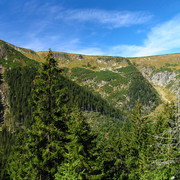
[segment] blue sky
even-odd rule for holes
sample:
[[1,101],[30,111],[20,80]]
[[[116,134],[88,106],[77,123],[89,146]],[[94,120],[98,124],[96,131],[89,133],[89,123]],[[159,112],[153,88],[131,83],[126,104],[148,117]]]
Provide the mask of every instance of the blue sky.
[[93,0],[10,0],[0,0],[0,39],[21,47],[32,49],[36,51],[46,51],[50,48],[54,51],[93,55],[126,56],[124,57],[144,56],[174,53],[180,53],[180,0]]

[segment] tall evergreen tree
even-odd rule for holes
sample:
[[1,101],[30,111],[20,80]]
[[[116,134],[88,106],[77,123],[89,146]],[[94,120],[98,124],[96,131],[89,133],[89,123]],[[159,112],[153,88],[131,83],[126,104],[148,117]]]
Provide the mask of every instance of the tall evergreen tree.
[[153,139],[153,143],[151,145],[153,153],[151,157],[151,162],[150,171],[148,179],[172,179],[170,178],[174,176],[178,179],[180,178],[179,167],[180,169],[180,161],[179,140],[179,134],[177,110],[176,106],[173,104],[168,104],[164,106],[164,112],[161,113],[156,119],[155,124],[154,122],[153,127],[154,131],[151,134],[151,138]]
[[121,150],[125,157],[124,156],[124,160],[125,168],[124,175],[126,178],[135,180],[136,179],[140,179],[142,175],[145,171],[147,168],[148,160],[149,146],[150,137],[148,136],[149,130],[151,128],[148,127],[147,118],[144,118],[141,113],[141,106],[139,103],[134,110],[132,116],[131,114],[130,122],[129,124],[125,124],[125,126],[130,126],[127,128],[128,127],[123,128],[127,130],[123,131],[122,132],[121,138],[122,144],[122,148]]
[[78,110],[74,110],[71,114],[71,118],[68,122],[68,141],[70,141],[66,144],[66,148],[65,159],[63,163],[59,168],[57,175],[56,173],[56,178],[57,180],[76,179],[100,179],[102,174],[100,169],[99,166],[96,154],[94,154],[95,152],[96,143],[94,141],[96,137],[95,135],[92,135],[90,128],[86,121],[86,120]]
[[1,128],[3,129],[0,132],[0,179],[7,180],[5,179],[9,179],[8,173],[7,172],[7,168],[8,160],[10,153],[12,150],[12,145],[14,141],[14,137],[13,136],[8,130],[7,126],[3,125]]
[[[57,68],[57,64],[52,55],[52,53],[50,49],[45,65],[43,64],[38,76],[34,81],[35,85],[35,89],[33,93],[34,113],[33,117],[35,121],[31,128],[26,130],[27,132],[25,138],[16,140],[24,142],[18,146],[16,153],[17,158],[19,154],[19,159],[16,166],[23,168],[23,171],[17,171],[16,173],[16,168],[12,168],[13,162],[12,162],[10,170],[14,177],[18,179],[54,179],[54,175],[57,171],[57,167],[63,160],[64,149],[64,145],[66,141],[66,134],[67,128],[66,123],[68,116],[67,109],[63,101],[65,97],[64,96],[64,90],[58,86],[58,76],[61,70]],[[17,159],[13,159],[13,161],[17,161]]]

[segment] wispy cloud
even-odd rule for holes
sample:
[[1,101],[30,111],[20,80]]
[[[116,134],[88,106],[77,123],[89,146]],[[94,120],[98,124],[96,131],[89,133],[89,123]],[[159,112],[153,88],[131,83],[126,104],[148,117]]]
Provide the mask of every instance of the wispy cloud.
[[131,45],[118,45],[109,49],[109,52],[115,55],[130,56],[145,56],[161,54],[167,53],[171,51],[172,52],[176,52],[176,51],[180,52],[180,15],[179,15],[174,18],[162,24],[160,24],[151,29],[146,38],[141,46]]
[[104,53],[102,49],[101,48],[91,47],[89,48],[84,48],[76,50],[72,50],[69,52],[77,54],[92,55],[104,55]]
[[[141,25],[149,22],[153,16],[151,13],[143,11],[117,11],[98,9],[74,9],[66,8],[59,3],[57,5],[54,1],[42,3],[36,0],[31,0],[23,4],[19,3],[17,7],[17,12],[12,14],[8,20],[4,21],[5,14],[0,19],[2,26],[0,32],[4,39],[10,42],[19,42],[16,44],[39,51],[40,50],[46,50],[50,47],[57,51],[61,51],[84,54],[91,55],[104,55],[127,56],[144,56],[160,54],[171,52],[176,49],[175,53],[179,47],[179,53],[180,51],[180,15],[166,22],[155,26],[148,32],[146,37],[143,42],[140,38],[142,45],[133,44],[118,44],[112,47],[112,44],[107,44],[102,40],[109,35],[112,36],[114,28],[121,28],[117,30],[119,33],[122,27],[131,27],[135,25]],[[7,21],[13,19],[13,14],[18,14],[17,18],[10,23]],[[102,37],[103,32],[108,32],[106,36]],[[9,32],[13,28],[13,32],[7,34],[7,29]],[[98,28],[93,26],[94,24],[99,26]],[[104,31],[104,27],[108,28],[108,30]],[[142,26],[138,26],[139,29]],[[137,31],[141,33],[141,30]],[[17,31],[20,34],[16,34]]]
[[[127,27],[139,24],[143,24],[147,22],[152,18],[152,14],[142,11],[114,11],[110,10],[81,8],[77,9],[67,8],[62,5],[63,3],[55,1],[50,1],[42,3],[42,1],[34,0],[30,0],[24,3],[17,2],[15,8],[12,4],[9,11],[13,10],[13,14],[5,21],[2,22],[6,24],[0,29],[0,34],[3,30],[3,27],[10,30],[13,29],[13,32],[9,33],[5,40],[13,43],[16,42],[15,44],[38,51],[41,50],[46,50],[50,47],[54,48],[54,50],[59,51],[74,52],[76,53],[98,55],[106,54],[103,48],[101,50],[96,37],[105,32],[104,27],[108,29],[108,32],[115,28]],[[19,34],[17,36],[15,33],[16,30]],[[14,41],[10,36],[11,34],[14,38]],[[13,18],[15,14],[17,19],[14,19]],[[99,27],[94,27],[93,25],[97,25]],[[12,18],[13,22],[9,23]],[[92,45],[97,44],[97,47]],[[3,31],[7,34],[5,30]]]
[[23,9],[24,12],[37,15],[43,15],[46,17],[51,17],[51,21],[53,17],[54,21],[56,19],[67,21],[85,22],[89,22],[107,25],[108,27],[117,28],[121,27],[128,26],[145,23],[151,19],[153,15],[151,13],[144,11],[115,11],[111,10],[95,9],[70,9],[63,7],[60,3],[58,4],[53,4],[53,2],[44,3],[44,4],[39,3],[37,0],[30,0],[24,4]]
[[60,19],[72,21],[85,22],[92,22],[106,25],[109,27],[114,28],[125,27],[133,25],[146,23],[148,21],[152,18],[152,14],[145,12],[139,12],[119,11],[109,11],[97,9],[80,9],[68,10],[69,9],[65,10],[57,16]]

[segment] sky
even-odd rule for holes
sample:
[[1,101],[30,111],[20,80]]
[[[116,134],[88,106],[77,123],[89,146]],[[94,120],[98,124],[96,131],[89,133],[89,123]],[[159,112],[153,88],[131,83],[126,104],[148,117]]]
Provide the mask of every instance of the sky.
[[0,39],[20,47],[31,49],[37,51],[46,51],[50,48],[54,51],[90,55],[118,56],[129,57],[136,57],[175,53],[180,53],[180,0],[27,0],[0,0]]

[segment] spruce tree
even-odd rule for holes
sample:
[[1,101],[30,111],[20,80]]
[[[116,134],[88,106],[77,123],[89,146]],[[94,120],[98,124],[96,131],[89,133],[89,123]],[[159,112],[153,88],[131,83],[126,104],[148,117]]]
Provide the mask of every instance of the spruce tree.
[[133,180],[141,178],[142,174],[146,171],[148,162],[149,146],[150,137],[148,135],[150,128],[148,127],[147,118],[144,118],[141,113],[141,105],[138,103],[132,114],[130,118],[130,122],[124,125],[128,127],[121,129],[125,131],[122,131],[121,139],[122,143],[122,148],[121,150],[125,157],[124,158],[125,169],[124,174],[124,178],[133,179]]
[[3,129],[0,132],[0,179],[7,180],[5,179],[9,179],[8,173],[7,172],[7,168],[8,160],[10,153],[12,150],[12,145],[14,141],[14,138],[12,134],[8,131],[8,127],[5,125],[4,124],[1,128]]
[[9,173],[13,179],[55,179],[100,179],[101,173],[95,152],[96,145],[94,141],[96,137],[92,134],[88,124],[82,115],[78,110],[71,110],[67,108],[67,96],[63,87],[62,81],[61,70],[57,68],[57,64],[52,56],[52,52],[50,50],[46,61],[41,68],[37,76],[34,81],[33,100],[33,123],[32,127],[18,133],[15,146],[14,147],[14,151],[11,156],[9,166]]
[[76,109],[75,108],[71,114],[71,118],[68,122],[68,143],[66,144],[66,148],[65,159],[62,165],[60,166],[59,167],[57,175],[56,173],[56,178],[57,180],[76,179],[100,179],[102,175],[101,170],[99,167],[99,163],[96,156],[95,151],[96,144],[94,141],[96,137],[96,136],[92,134],[89,126],[87,123],[85,118],[83,117],[81,112],[80,112]]
[[[61,70],[57,68],[57,63],[52,56],[52,53],[50,49],[45,65],[43,64],[39,74],[34,81],[35,87],[33,94],[33,98],[34,112],[33,116],[34,120],[34,123],[31,128],[26,130],[24,138],[20,139],[16,139],[22,143],[16,147],[18,147],[14,154],[17,154],[13,157],[12,155],[12,162],[10,165],[10,173],[13,174],[13,177],[19,179],[54,179],[54,175],[57,171],[57,167],[63,161],[64,151],[64,145],[67,140],[66,137],[66,133],[67,129],[66,122],[68,118],[68,111],[65,105],[64,98],[64,90],[59,87],[58,82],[59,74]],[[20,167],[17,169],[23,169],[22,171],[18,170],[18,172],[16,167]],[[19,156],[19,160],[15,158]],[[22,136],[18,137],[21,138]]]
[[179,140],[179,135],[177,109],[175,105],[173,104],[168,104],[164,106],[164,111],[158,116],[157,116],[153,125],[154,130],[151,135],[150,135],[153,140],[153,144],[152,142],[151,147],[153,153],[151,159],[151,163],[148,180],[149,179],[171,179],[174,175],[178,180],[180,176],[179,170],[180,166],[180,161]]

